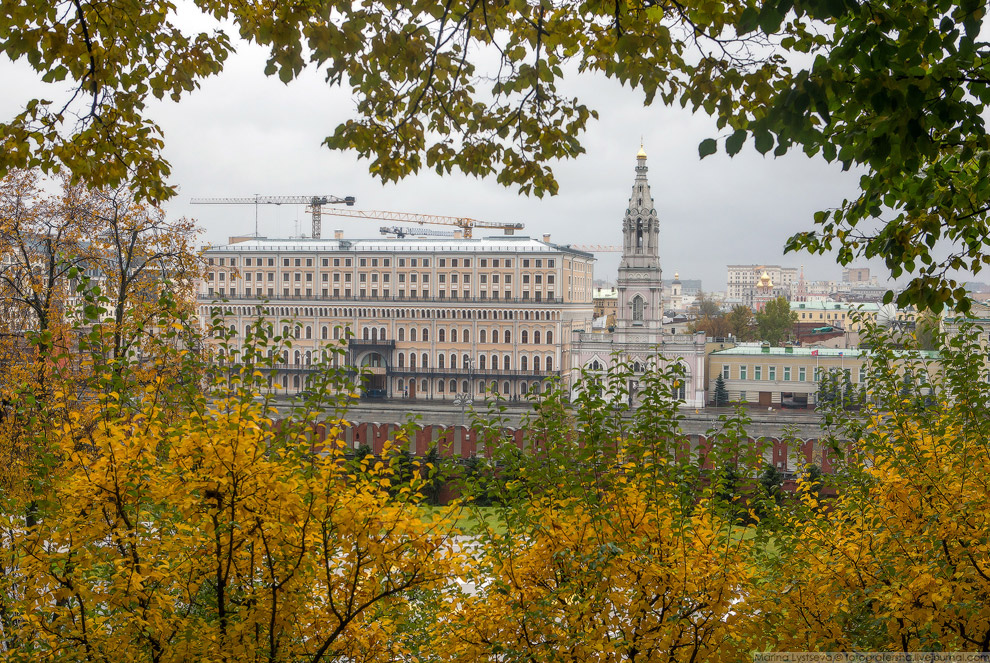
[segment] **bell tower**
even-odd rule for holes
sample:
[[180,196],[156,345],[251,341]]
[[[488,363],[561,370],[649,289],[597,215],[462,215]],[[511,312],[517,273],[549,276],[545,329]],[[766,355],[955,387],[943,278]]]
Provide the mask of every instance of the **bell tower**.
[[618,298],[618,309],[616,319],[616,331],[624,336],[633,335],[638,342],[659,343],[663,313],[661,294],[662,283],[659,256],[659,221],[647,179],[647,156],[642,146],[638,152],[632,191],[622,224],[623,238],[623,252],[619,267],[617,280]]

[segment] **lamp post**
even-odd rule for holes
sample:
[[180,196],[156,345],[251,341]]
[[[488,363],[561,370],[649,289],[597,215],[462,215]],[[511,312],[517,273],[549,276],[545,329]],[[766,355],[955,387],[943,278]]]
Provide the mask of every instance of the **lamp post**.
[[464,392],[456,394],[453,400],[454,405],[461,407],[461,427],[464,427],[465,410],[467,406],[472,404],[473,401],[470,393],[462,393]]

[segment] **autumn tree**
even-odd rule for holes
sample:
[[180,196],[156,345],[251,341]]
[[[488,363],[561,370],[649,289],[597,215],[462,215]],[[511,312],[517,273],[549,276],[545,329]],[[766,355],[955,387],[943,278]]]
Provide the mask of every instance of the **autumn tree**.
[[[456,591],[463,551],[454,546],[449,511],[419,509],[428,468],[400,482],[396,463],[406,439],[396,438],[381,455],[349,461],[336,414],[346,399],[347,371],[323,365],[311,376],[314,398],[294,405],[282,419],[258,396],[276,360],[267,354],[289,340],[273,334],[260,324],[239,344],[237,369],[206,364],[194,351],[181,354],[185,374],[204,378],[204,388],[178,393],[182,418],[167,415],[178,405],[171,385],[162,379],[129,400],[115,393],[94,395],[100,415],[94,427],[74,420],[58,430],[51,488],[37,506],[31,523],[3,497],[0,524],[0,638],[6,658],[41,661],[100,660],[168,661],[265,659],[269,661],[394,660],[410,656],[401,624],[432,596]],[[154,340],[172,348],[196,328],[178,319]],[[217,328],[217,342],[230,346],[229,333]]]
[[780,344],[789,337],[797,318],[797,314],[791,310],[790,303],[785,297],[781,296],[766,303],[762,309],[755,314],[755,321],[760,339],[775,346]]
[[726,319],[729,329],[731,335],[742,341],[750,341],[754,339],[755,335],[753,314],[750,308],[744,305],[734,305],[731,312],[727,314]]
[[[937,334],[939,353],[934,359],[916,351],[893,350],[874,334],[867,376],[870,393],[861,418],[837,412],[831,455],[837,474],[831,477],[806,470],[800,480],[809,484],[799,500],[785,504],[775,540],[777,556],[767,568],[764,602],[774,649],[781,651],[986,651],[990,641],[990,578],[987,567],[990,531],[981,515],[990,505],[989,469],[985,441],[990,431],[990,394],[983,378],[985,356],[979,347],[979,329],[965,324],[960,334],[949,337]],[[933,375],[934,400],[926,404],[901,397],[899,376],[906,366],[913,372]],[[817,485],[839,490],[823,509]]]
[[[228,32],[269,49],[266,72],[288,82],[308,67],[319,68],[329,84],[350,90],[357,114],[338,125],[324,142],[331,148],[356,150],[376,176],[388,182],[425,169],[495,176],[500,183],[540,195],[558,190],[549,163],[582,154],[580,135],[597,113],[567,85],[574,72],[599,73],[642,91],[645,103],[677,104],[714,115],[720,135],[700,143],[701,157],[723,149],[734,156],[749,139],[759,153],[781,155],[796,148],[848,168],[863,168],[859,194],[815,215],[815,228],[794,235],[786,248],[824,252],[836,248],[843,265],[860,258],[883,257],[892,276],[916,275],[897,301],[937,309],[954,300],[965,307],[965,291],[948,269],[981,270],[986,261],[987,214],[990,204],[988,138],[983,119],[990,96],[984,4],[970,0],[893,1],[877,6],[846,1],[794,0],[772,3],[738,0],[713,6],[667,2],[597,4],[524,2],[494,7],[484,3],[340,3],[305,5],[194,2],[202,13],[219,21],[212,33],[188,29],[170,3],[110,6],[92,1],[41,3],[36,0],[11,6],[0,23],[2,51],[11,60],[24,62],[61,93],[27,102],[22,112],[0,125],[0,170],[38,166],[47,172],[62,169],[100,189],[134,181],[138,197],[159,201],[173,194],[160,129],[150,117],[149,100],[167,97],[176,102],[221,69],[237,45]],[[938,242],[948,250],[934,255]]]
[[675,367],[651,366],[640,377],[640,404],[633,410],[628,404],[629,366],[584,376],[598,386],[582,390],[574,404],[560,394],[543,395],[527,427],[526,454],[518,454],[513,441],[488,438],[494,463],[510,469],[514,480],[496,485],[504,530],[484,526],[478,538],[474,581],[478,591],[464,598],[446,619],[436,619],[436,641],[446,643],[443,660],[573,661],[742,659],[760,638],[747,600],[754,540],[737,535],[732,525],[739,513],[722,499],[734,474],[721,470],[737,464],[754,472],[759,453],[742,445],[738,427],[721,422],[706,456],[691,448],[680,429],[674,387],[681,376]]

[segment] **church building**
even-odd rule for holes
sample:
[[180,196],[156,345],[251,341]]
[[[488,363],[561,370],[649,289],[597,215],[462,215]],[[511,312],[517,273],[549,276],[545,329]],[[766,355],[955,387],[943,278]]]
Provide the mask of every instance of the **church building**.
[[[682,365],[685,378],[674,385],[676,395],[684,400],[686,407],[703,407],[705,403],[705,334],[675,334],[663,326],[662,275],[659,253],[660,246],[659,219],[647,178],[647,155],[641,146],[638,154],[632,191],[622,223],[623,251],[617,278],[618,299],[614,330],[610,333],[575,332],[571,367],[576,372],[582,369],[606,372],[614,361],[630,362],[638,373],[654,362],[677,362]],[[637,386],[634,377],[631,391],[635,394]]]

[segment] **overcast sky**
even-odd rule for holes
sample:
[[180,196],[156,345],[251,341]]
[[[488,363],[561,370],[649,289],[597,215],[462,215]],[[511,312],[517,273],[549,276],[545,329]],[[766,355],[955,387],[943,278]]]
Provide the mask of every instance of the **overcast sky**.
[[[726,264],[766,263],[805,267],[807,279],[839,279],[841,270],[832,256],[783,255],[783,244],[793,232],[811,228],[814,211],[835,206],[856,193],[856,176],[820,159],[809,159],[799,152],[777,159],[761,156],[749,144],[733,160],[720,153],[700,161],[696,147],[702,139],[718,135],[713,120],[704,115],[660,106],[643,108],[641,94],[600,78],[582,78],[572,85],[601,115],[582,139],[587,154],[554,167],[561,188],[556,198],[523,197],[493,181],[425,172],[397,184],[383,185],[367,173],[367,164],[351,153],[332,152],[319,144],[337,125],[353,115],[353,103],[345,92],[329,89],[315,70],[288,85],[263,75],[265,55],[260,49],[245,47],[230,59],[222,75],[203,81],[202,88],[179,103],[154,103],[151,116],[165,129],[166,151],[180,196],[166,205],[170,217],[191,216],[204,228],[203,242],[225,243],[227,236],[254,232],[254,206],[190,206],[191,197],[334,194],[356,196],[358,208],[473,217],[481,220],[525,223],[524,233],[536,237],[550,232],[552,241],[564,244],[620,244],[621,222],[629,198],[641,136],[648,156],[649,179],[661,222],[661,259],[665,277],[700,278],[706,291],[725,290]],[[27,68],[0,61],[0,77],[7,92],[0,100],[0,115],[10,118],[31,95],[45,94]],[[259,233],[278,238],[309,231],[310,221],[302,206],[260,206]],[[378,222],[324,217],[324,238],[341,228],[349,238],[378,236]],[[619,255],[600,254],[595,277],[614,279]]]

